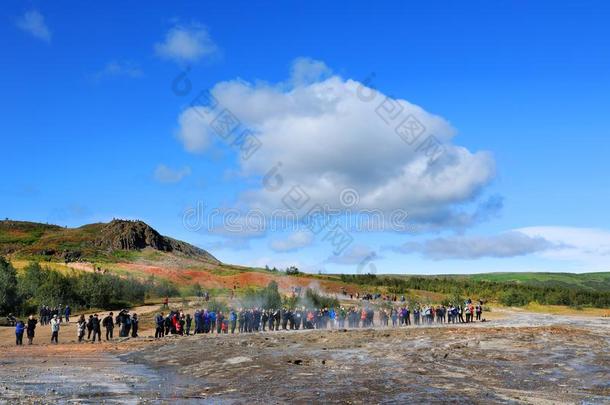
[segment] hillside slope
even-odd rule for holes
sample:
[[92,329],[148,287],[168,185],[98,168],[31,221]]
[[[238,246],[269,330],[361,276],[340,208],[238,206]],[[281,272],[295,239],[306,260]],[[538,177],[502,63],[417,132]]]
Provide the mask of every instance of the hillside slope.
[[106,261],[113,262],[124,257],[125,252],[140,251],[144,249],[151,249],[162,252],[167,252],[216,264],[221,263],[207,251],[189,244],[160,234],[154,229],[142,221],[115,220],[108,223],[99,223],[84,225],[77,228],[64,228],[54,225],[20,221],[4,220],[0,222],[0,254],[20,259],[51,260],[61,260],[66,262],[83,261]]
[[573,273],[555,273],[533,272],[526,272],[522,273],[489,273],[479,274],[468,276],[474,280],[480,280],[500,282],[512,282],[535,286],[550,287],[579,288],[595,291],[606,292],[610,291],[610,272],[584,273],[577,274]]

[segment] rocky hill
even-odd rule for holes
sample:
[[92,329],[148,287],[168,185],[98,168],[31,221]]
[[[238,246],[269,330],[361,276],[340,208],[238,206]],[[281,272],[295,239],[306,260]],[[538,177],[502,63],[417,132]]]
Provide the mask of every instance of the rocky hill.
[[162,235],[150,226],[142,221],[115,220],[108,223],[89,224],[76,228],[64,228],[54,225],[20,221],[4,220],[0,222],[0,255],[6,255],[18,258],[31,258],[53,260],[63,260],[67,262],[85,260],[107,260],[111,261],[121,252],[138,251],[149,248],[158,251],[172,253],[217,264],[221,262],[204,250],[184,242]]

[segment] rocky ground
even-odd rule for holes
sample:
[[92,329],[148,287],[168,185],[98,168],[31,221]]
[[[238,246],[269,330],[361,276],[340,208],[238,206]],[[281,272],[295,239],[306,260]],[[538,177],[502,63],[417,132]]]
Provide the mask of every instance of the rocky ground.
[[593,404],[610,403],[610,320],[602,318],[566,317],[512,312],[504,318],[474,325],[319,331],[275,332],[247,335],[168,338],[161,341],[145,338],[109,344],[65,344],[54,347],[43,345],[22,348],[6,347],[0,355],[0,402],[11,403],[110,403],[286,403],[528,403],[537,404],[580,403]]

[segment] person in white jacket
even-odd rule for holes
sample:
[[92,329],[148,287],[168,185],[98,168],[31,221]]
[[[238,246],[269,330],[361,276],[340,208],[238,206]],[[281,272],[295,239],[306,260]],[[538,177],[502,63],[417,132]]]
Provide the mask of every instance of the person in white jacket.
[[58,335],[60,328],[60,322],[57,315],[54,315],[53,318],[50,323],[51,330],[52,334],[51,339],[51,343],[53,343],[57,344],[58,342]]
[[78,343],[82,342],[84,337],[86,328],[87,322],[84,315],[81,315],[78,321],[77,322],[77,333]]

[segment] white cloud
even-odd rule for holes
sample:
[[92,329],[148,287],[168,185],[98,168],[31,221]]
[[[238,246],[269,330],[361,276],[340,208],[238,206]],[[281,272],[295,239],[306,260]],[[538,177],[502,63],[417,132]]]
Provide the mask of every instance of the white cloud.
[[271,249],[277,252],[287,252],[294,251],[307,246],[311,245],[314,239],[314,235],[308,231],[296,231],[284,239],[280,239],[272,240],[269,245]]
[[102,69],[93,75],[93,78],[98,81],[105,78],[116,77],[139,78],[143,76],[143,72],[138,65],[128,61],[111,61],[105,65]]
[[328,263],[340,264],[343,265],[355,265],[364,264],[373,260],[380,258],[375,251],[368,247],[363,245],[356,245],[349,248],[342,254],[338,256],[330,256],[327,260]]
[[419,253],[426,257],[434,260],[453,259],[466,259],[470,260],[488,257],[506,258],[526,255],[539,252],[564,248],[561,242],[555,243],[539,236],[529,236],[516,230],[502,234],[489,236],[457,236],[445,238],[437,238],[419,242],[409,242],[393,250],[403,253]]
[[539,226],[517,229],[521,232],[532,237],[542,237],[556,244],[563,244],[564,248],[545,251],[541,253],[542,257],[553,260],[569,261],[586,265],[591,267],[587,270],[608,270],[610,267],[610,231],[601,229],[553,226]]
[[194,62],[199,60],[204,57],[208,57],[216,53],[218,49],[216,45],[212,40],[206,28],[199,24],[194,24],[187,26],[177,25],[168,31],[164,41],[155,44],[155,51],[157,55],[165,59],[170,59],[179,62]]
[[210,130],[203,117],[205,113],[204,109],[199,107],[194,107],[186,110],[179,115],[179,128],[176,135],[183,144],[186,150],[192,153],[199,153],[205,151],[211,143],[212,139],[208,136],[203,135]]
[[332,72],[331,70],[324,62],[303,57],[295,59],[291,68],[291,80],[293,85],[299,86],[317,82],[330,76]]
[[38,10],[32,10],[27,12],[21,17],[17,21],[17,26],[24,31],[29,33],[35,37],[44,41],[50,42],[51,38],[51,33],[45,22],[44,17]]
[[[402,99],[391,99],[378,92],[372,101],[367,102],[362,95],[374,92],[357,81],[332,76],[323,80],[296,84],[289,88],[284,85],[254,84],[238,80],[217,83],[211,91],[219,106],[215,111],[205,106],[190,107],[179,116],[179,137],[188,152],[201,152],[214,141],[221,141],[208,124],[218,111],[227,108],[238,118],[244,127],[254,131],[263,146],[247,160],[239,161],[244,175],[263,176],[278,162],[282,163],[280,174],[285,181],[282,189],[272,192],[262,186],[250,190],[243,195],[242,202],[265,211],[283,207],[282,196],[294,185],[299,185],[308,193],[311,203],[327,204],[332,208],[344,209],[339,200],[341,190],[349,188],[358,191],[360,201],[352,209],[378,209],[388,213],[398,209],[407,211],[410,221],[429,228],[450,227],[463,228],[490,215],[490,203],[481,203],[480,212],[469,213],[458,207],[475,200],[495,176],[495,165],[492,156],[485,152],[473,152],[452,143],[455,131],[446,120]],[[415,117],[425,128],[425,132],[409,146],[395,131],[396,126],[407,116]],[[297,60],[292,76],[310,78],[327,72],[323,62]],[[418,146],[430,134],[443,143],[443,153],[434,161]],[[384,100],[402,112],[400,118],[388,124],[376,112]]]
[[158,181],[164,183],[176,183],[181,181],[181,180],[192,173],[190,167],[184,167],[180,169],[173,169],[163,164],[159,164],[154,172],[154,178]]
[[220,250],[229,250],[233,251],[240,250],[250,250],[250,242],[248,239],[238,238],[228,238],[217,241],[209,243],[206,247],[206,250],[214,252]]

